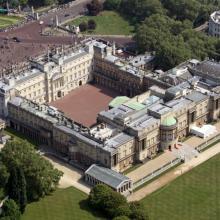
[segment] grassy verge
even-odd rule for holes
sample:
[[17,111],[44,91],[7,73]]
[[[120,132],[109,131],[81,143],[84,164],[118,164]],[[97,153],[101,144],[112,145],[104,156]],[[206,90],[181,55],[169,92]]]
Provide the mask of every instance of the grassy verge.
[[92,19],[96,22],[97,26],[95,30],[90,32],[83,32],[86,34],[108,35],[129,35],[133,34],[134,30],[134,26],[130,25],[129,22],[122,17],[116,12],[110,11],[103,11],[97,16],[85,16],[75,19],[72,21],[65,24],[66,25],[71,25],[69,26],[75,25],[79,26],[78,25],[83,22],[88,22],[88,20]]
[[145,198],[141,201],[144,205],[148,213],[151,220],[156,220],[161,219],[168,220],[166,219],[185,220],[193,220],[197,219],[202,220],[212,219],[215,220],[219,219],[220,213],[219,205],[220,191],[220,177],[219,173],[220,163],[220,154],[217,155],[199,166],[179,177],[177,179],[153,193]]
[[15,16],[1,15],[0,16],[0,28],[3,28],[8,27],[17,23],[23,19],[23,18]]
[[39,201],[32,203],[28,205],[24,214],[20,220],[92,220],[105,219],[97,213],[91,210],[88,206],[86,202],[87,195],[80,191],[72,187],[64,189],[59,189],[49,196],[47,196]]

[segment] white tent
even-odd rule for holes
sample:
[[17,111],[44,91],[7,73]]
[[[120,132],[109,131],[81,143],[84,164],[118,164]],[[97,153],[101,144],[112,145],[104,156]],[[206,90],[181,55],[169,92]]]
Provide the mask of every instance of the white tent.
[[202,138],[206,138],[213,134],[217,132],[217,130],[215,126],[211,125],[203,125],[202,127],[198,127],[194,125],[192,127],[191,125],[190,133],[195,134],[195,135],[200,137]]

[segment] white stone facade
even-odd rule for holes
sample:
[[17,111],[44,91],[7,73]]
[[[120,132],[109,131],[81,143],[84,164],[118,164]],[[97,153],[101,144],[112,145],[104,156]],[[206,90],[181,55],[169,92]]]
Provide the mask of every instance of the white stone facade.
[[214,12],[210,15],[209,24],[209,35],[216,37],[220,37],[220,11],[216,11]]

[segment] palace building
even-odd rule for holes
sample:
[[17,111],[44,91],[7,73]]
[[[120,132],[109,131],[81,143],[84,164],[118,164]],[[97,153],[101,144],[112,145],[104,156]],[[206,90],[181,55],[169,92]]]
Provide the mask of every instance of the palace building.
[[[220,64],[213,61],[204,61],[190,60],[167,72],[159,71],[149,71],[143,63],[143,59],[125,58],[118,54],[115,45],[94,40],[90,40],[67,50],[56,51],[30,61],[31,68],[17,76],[10,75],[0,80],[0,114],[7,119],[8,124],[14,129],[32,138],[41,145],[49,146],[56,152],[65,156],[73,163],[88,169],[91,165],[96,164],[88,173],[86,178],[94,184],[105,181],[97,176],[97,172],[105,172],[100,166],[119,172],[123,172],[137,162],[144,162],[155,157],[158,152],[173,148],[196,128],[198,129],[209,122],[219,120],[220,114],[220,84],[218,80],[220,73]],[[109,102],[109,108],[100,112],[97,116],[97,123],[90,127],[81,124],[75,119],[68,117],[58,109],[49,105],[48,103],[62,98],[72,90],[88,83],[89,81],[116,91],[121,95]],[[116,190],[130,190],[130,181],[125,180],[126,185],[122,184],[124,180],[120,175],[118,185],[114,186]],[[144,57],[144,62],[151,62],[151,58]],[[106,171],[106,175],[114,175],[110,171]]]

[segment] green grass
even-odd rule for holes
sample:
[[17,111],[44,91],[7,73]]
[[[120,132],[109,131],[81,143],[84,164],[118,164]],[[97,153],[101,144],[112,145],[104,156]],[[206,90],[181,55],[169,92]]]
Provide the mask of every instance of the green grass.
[[117,13],[112,11],[103,11],[97,16],[85,16],[75,19],[67,24],[72,25],[78,25],[83,22],[88,22],[88,20],[92,19],[96,22],[97,26],[95,30],[92,32],[85,32],[87,33],[101,35],[129,35],[133,33],[134,31],[134,26],[130,25],[128,21],[127,21]]
[[105,219],[101,217],[96,213],[92,212],[88,207],[85,201],[87,195],[80,191],[72,187],[65,189],[59,189],[52,194],[51,196],[47,196],[39,201],[38,202],[34,202],[28,205],[24,214],[20,220],[92,220]]
[[220,167],[220,153],[198,167],[178,178],[174,181],[152,194],[143,199],[142,201],[146,209],[149,214],[151,220],[216,220],[220,220],[220,177],[219,173]]
[[0,28],[4,28],[15,24],[22,20],[22,18],[20,17],[14,16],[0,15]]

